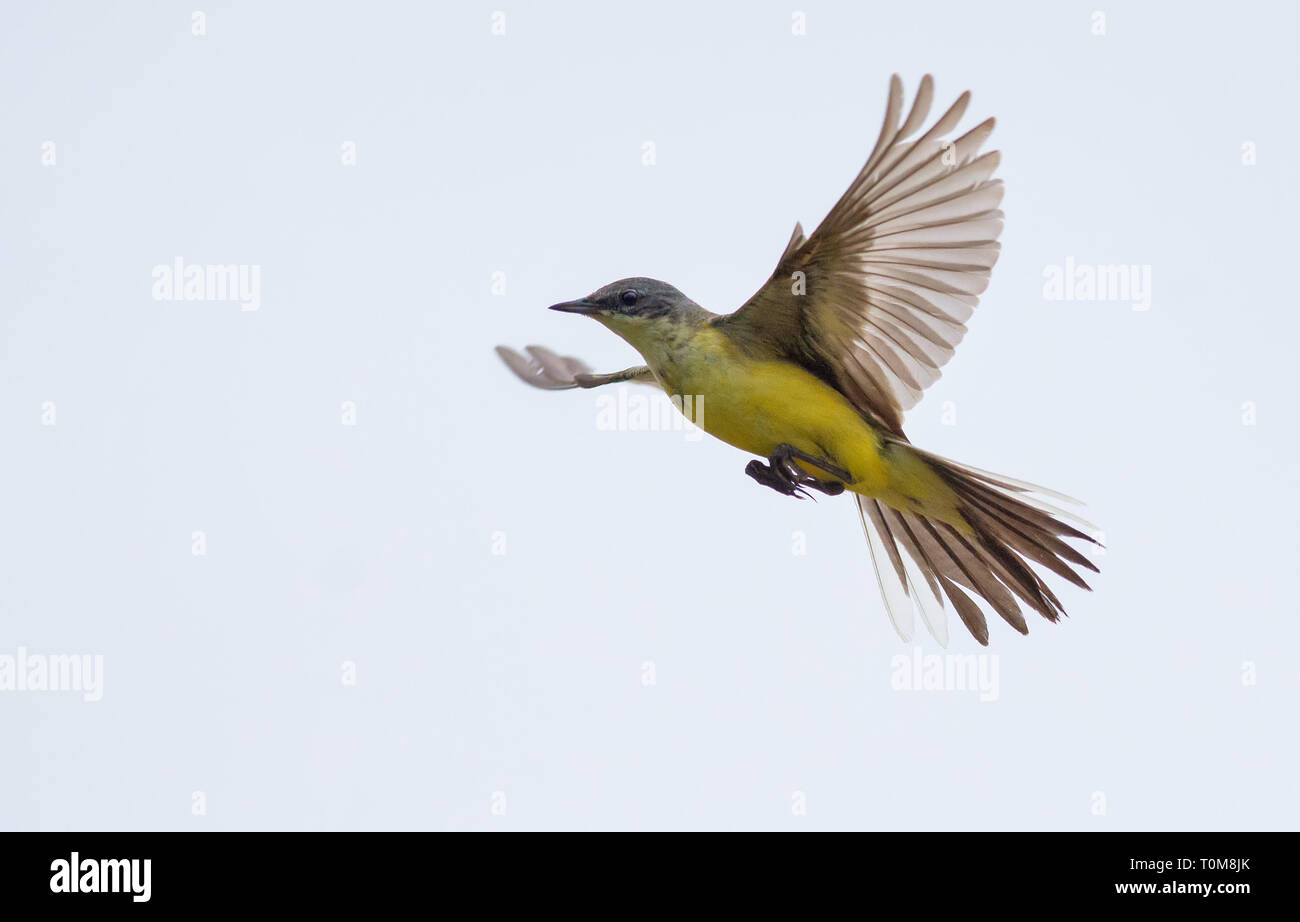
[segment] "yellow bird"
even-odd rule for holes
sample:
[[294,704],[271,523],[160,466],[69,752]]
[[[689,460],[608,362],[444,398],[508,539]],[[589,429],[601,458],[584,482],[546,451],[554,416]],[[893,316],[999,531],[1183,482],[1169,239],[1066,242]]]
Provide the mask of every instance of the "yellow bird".
[[910,640],[916,610],[939,643],[947,643],[946,599],[979,643],[988,644],[988,626],[978,598],[1021,633],[1029,632],[1022,605],[1055,622],[1065,609],[1030,563],[1034,563],[1087,590],[1076,568],[1098,569],[1064,539],[1098,543],[1047,498],[1074,502],[1045,489],[949,461],[910,445],[902,429],[902,413],[914,406],[954,353],[1000,251],[1002,182],[993,178],[1000,154],[979,152],[995,126],[991,117],[952,141],[947,139],[969,105],[966,92],[917,140],[909,140],[926,122],[933,96],[933,81],[927,74],[905,119],[902,82],[894,75],[880,138],[857,177],[811,237],[797,225],[770,279],[737,311],[723,316],[708,311],[667,283],[647,278],[627,278],[551,309],[592,316],[636,348],[647,364],[608,375],[592,375],[585,364],[533,345],[525,356],[503,346],[496,350],[517,375],[535,386],[557,389],[633,381],[655,384],[693,409],[699,427],[733,446],[768,459],[748,463],[746,474],[783,494],[801,496],[810,488],[831,495],[854,493],[888,612],[899,635]]

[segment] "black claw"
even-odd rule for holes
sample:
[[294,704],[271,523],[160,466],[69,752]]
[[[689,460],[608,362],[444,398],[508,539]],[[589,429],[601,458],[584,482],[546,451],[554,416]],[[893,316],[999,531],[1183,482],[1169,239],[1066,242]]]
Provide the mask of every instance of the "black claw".
[[[840,495],[845,489],[845,484],[841,480],[851,480],[851,473],[827,461],[809,455],[787,444],[782,444],[774,451],[767,465],[757,460],[749,462],[744,472],[758,482],[783,494],[800,498],[815,498],[803,488],[809,487],[831,496]],[[837,476],[840,480],[822,480],[808,474],[793,461],[797,458]]]
[[745,472],[759,483],[785,495],[793,495],[797,496],[800,491],[797,484],[792,482],[776,469],[754,459],[747,465]]

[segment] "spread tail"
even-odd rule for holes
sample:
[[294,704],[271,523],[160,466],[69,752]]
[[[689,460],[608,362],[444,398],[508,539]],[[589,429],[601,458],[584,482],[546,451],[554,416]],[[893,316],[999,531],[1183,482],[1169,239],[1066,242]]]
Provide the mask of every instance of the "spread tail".
[[968,535],[947,523],[911,512],[902,512],[864,495],[856,497],[885,604],[896,630],[905,641],[910,639],[917,607],[930,632],[942,646],[948,643],[945,598],[980,644],[988,645],[988,624],[975,598],[983,601],[1020,633],[1029,633],[1021,608],[1027,607],[1053,622],[1066,613],[1060,601],[1029,564],[1035,563],[1081,588],[1090,589],[1077,569],[1099,570],[1064,538],[1100,544],[1091,536],[1062,520],[1070,515],[1047,500],[1077,502],[1045,489],[963,465],[914,449],[956,493],[959,511],[972,530]]

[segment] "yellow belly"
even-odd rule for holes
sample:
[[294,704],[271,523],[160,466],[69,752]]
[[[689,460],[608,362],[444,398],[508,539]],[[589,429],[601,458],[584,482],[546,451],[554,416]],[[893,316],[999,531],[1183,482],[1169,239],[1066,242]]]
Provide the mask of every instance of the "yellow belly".
[[[840,393],[803,368],[787,362],[754,360],[740,354],[722,334],[708,329],[697,334],[689,345],[679,349],[660,380],[669,394],[691,395],[695,423],[714,436],[745,451],[767,457],[781,444],[789,444],[813,456],[825,458],[850,471],[854,479],[848,488],[872,496],[887,491],[892,476],[876,432]],[[828,479],[827,473],[804,464],[812,475]]]
[[[742,450],[768,458],[780,444],[788,444],[808,454],[828,460],[851,473],[850,491],[869,496],[900,510],[918,512],[943,521],[964,525],[953,491],[905,441],[882,437],[841,393],[805,369],[787,361],[754,359],[740,350],[716,328],[705,326],[668,343],[663,335],[649,336],[638,325],[621,329],[614,323],[608,324],[640,351],[665,391],[693,409],[692,420],[708,433]],[[797,462],[814,477],[831,480],[830,474],[804,462]]]
[[[829,460],[852,472],[855,487],[880,488],[887,478],[874,431],[840,394],[803,369],[786,362],[749,362],[732,364],[723,374],[710,374],[716,366],[708,365],[703,373],[681,382],[686,392],[694,395],[695,423],[717,438],[743,450],[765,457],[770,456],[780,444],[789,444],[809,454]],[[827,478],[826,472],[804,465],[815,476]]]

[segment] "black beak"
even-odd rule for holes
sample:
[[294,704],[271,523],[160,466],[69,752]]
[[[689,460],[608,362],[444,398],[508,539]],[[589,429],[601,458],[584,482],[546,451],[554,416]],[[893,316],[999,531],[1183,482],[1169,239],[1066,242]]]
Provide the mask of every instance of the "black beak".
[[563,312],[581,314],[592,314],[601,310],[601,306],[584,298],[552,305],[547,309]]

